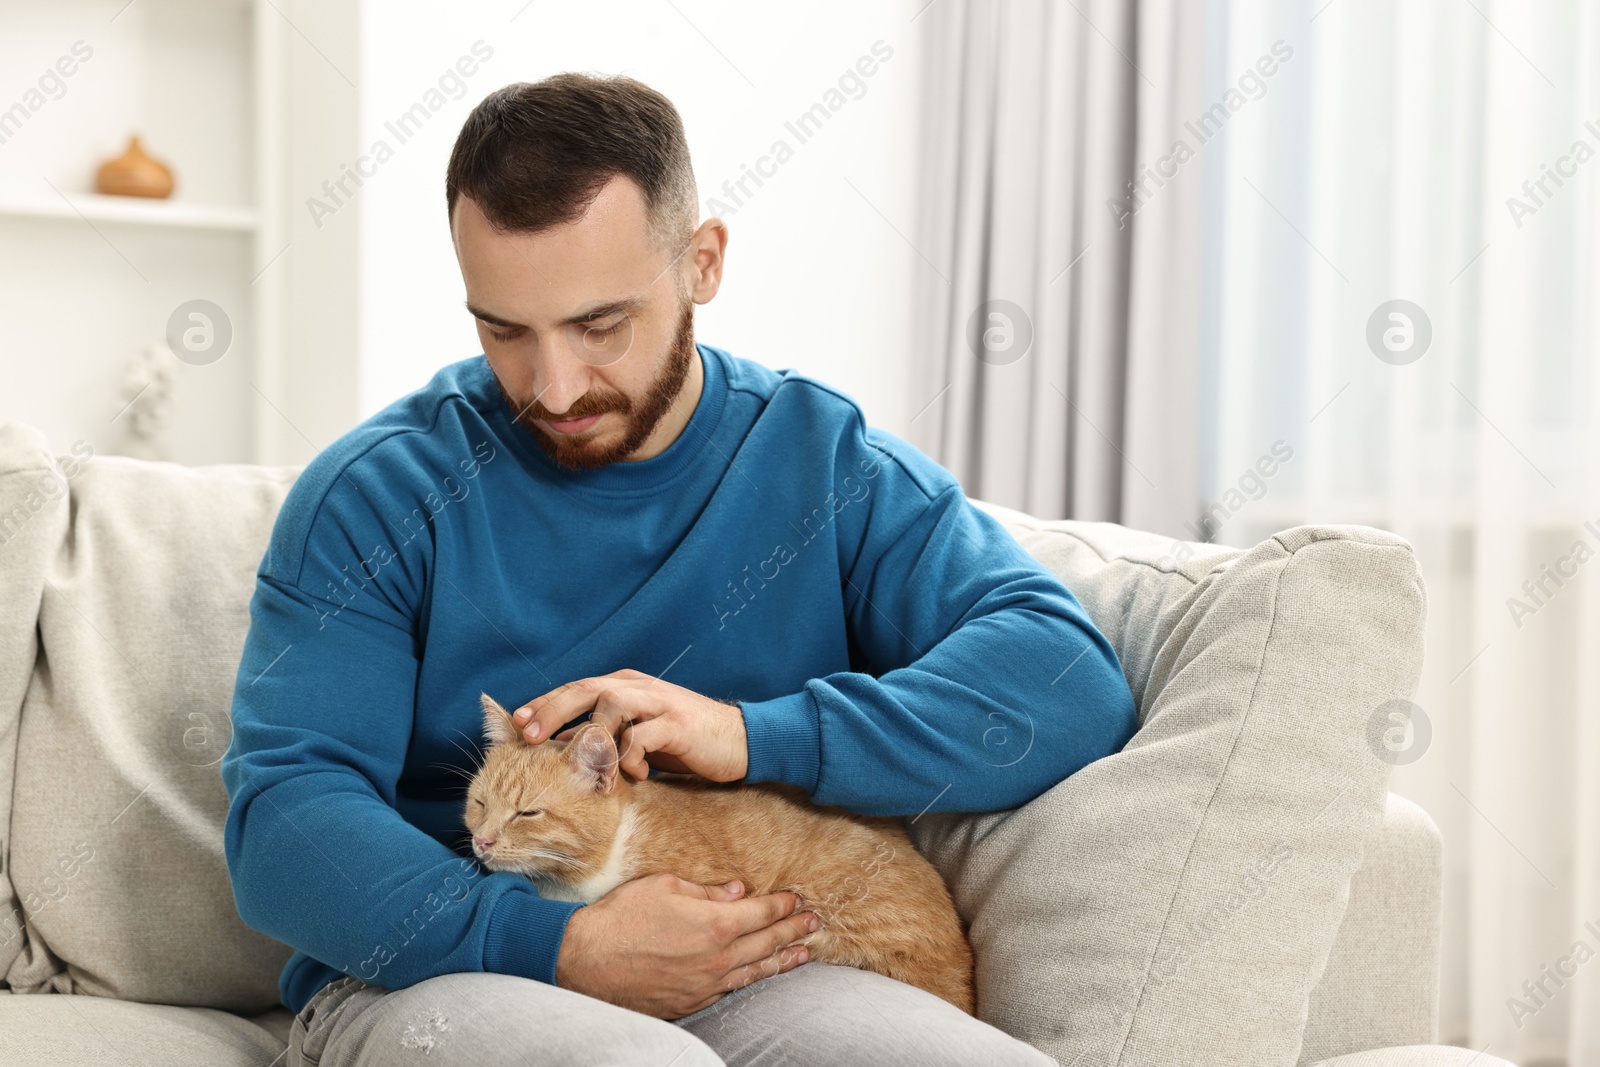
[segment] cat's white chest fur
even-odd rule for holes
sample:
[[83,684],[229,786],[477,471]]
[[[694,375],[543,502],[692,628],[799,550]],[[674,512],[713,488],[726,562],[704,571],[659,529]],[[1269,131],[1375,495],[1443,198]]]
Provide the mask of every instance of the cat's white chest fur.
[[549,899],[588,904],[596,901],[629,877],[629,844],[636,824],[635,811],[629,807],[624,809],[618,828],[605,862],[598,870],[576,883],[557,882],[544,876],[535,876],[533,880],[542,896]]

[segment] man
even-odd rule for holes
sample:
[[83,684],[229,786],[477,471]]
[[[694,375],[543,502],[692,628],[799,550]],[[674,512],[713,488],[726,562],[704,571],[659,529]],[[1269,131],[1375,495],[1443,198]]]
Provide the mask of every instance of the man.
[[798,945],[815,919],[790,892],[748,898],[739,884],[700,886],[665,875],[632,880],[588,907],[541,898],[527,877],[478,867],[463,822],[464,785],[481,761],[480,690],[510,703],[528,740],[541,743],[586,714],[613,730],[634,778],[657,767],[729,782],[783,782],[804,788],[816,801],[874,815],[1015,808],[1128,740],[1134,707],[1114,654],[1067,589],[964,496],[955,477],[900,439],[867,426],[851,398],[793,371],[773,371],[693,340],[693,308],[718,292],[728,231],[720,218],[701,221],[681,120],[668,100],[633,80],[566,75],[495,91],[466,120],[447,168],[449,222],[484,354],[454,364],[317,455],[288,493],[259,571],[222,773],[231,798],[225,849],[244,921],[296,949],[279,982],[283,1003],[296,1012],[290,1065],[550,1063],[1050,1063],[1042,1054],[922,991],[867,971],[806,961]]

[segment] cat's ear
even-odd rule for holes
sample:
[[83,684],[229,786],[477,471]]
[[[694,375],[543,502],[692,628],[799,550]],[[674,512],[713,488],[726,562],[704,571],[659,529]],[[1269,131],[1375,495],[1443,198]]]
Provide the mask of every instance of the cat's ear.
[[582,781],[593,786],[596,792],[609,793],[616,785],[619,757],[612,735],[603,727],[592,722],[581,725],[568,743],[563,757],[574,767]]
[[480,700],[484,715],[484,736],[490,747],[517,740],[523,740],[521,733],[506,710],[486,693],[480,693]]

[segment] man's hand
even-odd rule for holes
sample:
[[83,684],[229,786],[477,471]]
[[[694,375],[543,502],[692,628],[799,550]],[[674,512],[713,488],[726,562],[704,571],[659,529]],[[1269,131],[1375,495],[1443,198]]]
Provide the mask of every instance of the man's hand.
[[817,928],[818,918],[811,912],[797,912],[799,897],[786,891],[745,899],[741,883],[706,887],[664,873],[624,882],[597,901],[574,912],[568,921],[556,964],[556,985],[659,1018],[675,1020],[707,1007],[732,990],[798,966],[809,958],[805,948],[793,944]]
[[698,774],[713,781],[730,782],[743,778],[748,770],[747,737],[741,709],[629,668],[608,675],[574,680],[514,711],[513,720],[530,743],[539,743],[570,720],[592,710],[592,721],[605,727],[617,741],[621,770],[637,781],[646,778],[651,766],[667,771]]

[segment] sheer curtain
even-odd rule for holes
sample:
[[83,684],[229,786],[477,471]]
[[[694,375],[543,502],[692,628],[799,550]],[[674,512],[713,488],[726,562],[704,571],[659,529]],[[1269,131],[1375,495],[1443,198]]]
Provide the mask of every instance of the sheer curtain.
[[[1394,530],[1416,545],[1430,594],[1426,670],[1417,698],[1432,732],[1417,730],[1391,787],[1426,806],[1447,838],[1441,1037],[1526,1064],[1600,1065],[1600,570],[1600,432],[1596,370],[1596,184],[1600,177],[1600,18],[1593,3],[1476,0],[1231,2],[1219,18],[1205,78],[1215,100],[1279,40],[1294,54],[1226,123],[1215,168],[1205,174],[1202,273],[1211,314],[1204,336],[1202,530],[1241,545],[1300,522],[1359,522]],[[1249,476],[1253,464],[1276,446],[1293,453],[1268,480]]]
[[1198,380],[1200,183],[1175,183],[1158,196],[1131,195],[1136,162],[1166,152],[1169,132],[1197,108],[1205,50],[1205,5],[1187,0],[939,0],[917,16],[926,52],[921,108],[923,179],[915,245],[928,262],[918,279],[912,441],[957,474],[970,495],[1046,517],[1077,516],[1177,532],[1198,490],[1198,412],[1192,401]]
[[[1522,1063],[1600,1067],[1600,374],[1596,374],[1600,131],[1600,4],[1575,0],[1194,0],[1076,0],[1062,4],[945,0],[926,9],[925,195],[915,243],[928,259],[918,311],[925,365],[913,428],[918,442],[961,476],[971,494],[1041,514],[1110,519],[1187,538],[1247,545],[1297,523],[1361,523],[1392,529],[1415,544],[1431,593],[1425,671],[1391,787],[1427,807],[1447,839],[1440,1037]],[[980,358],[967,339],[974,310],[998,297],[1024,305],[1036,329],[1027,359]]]

